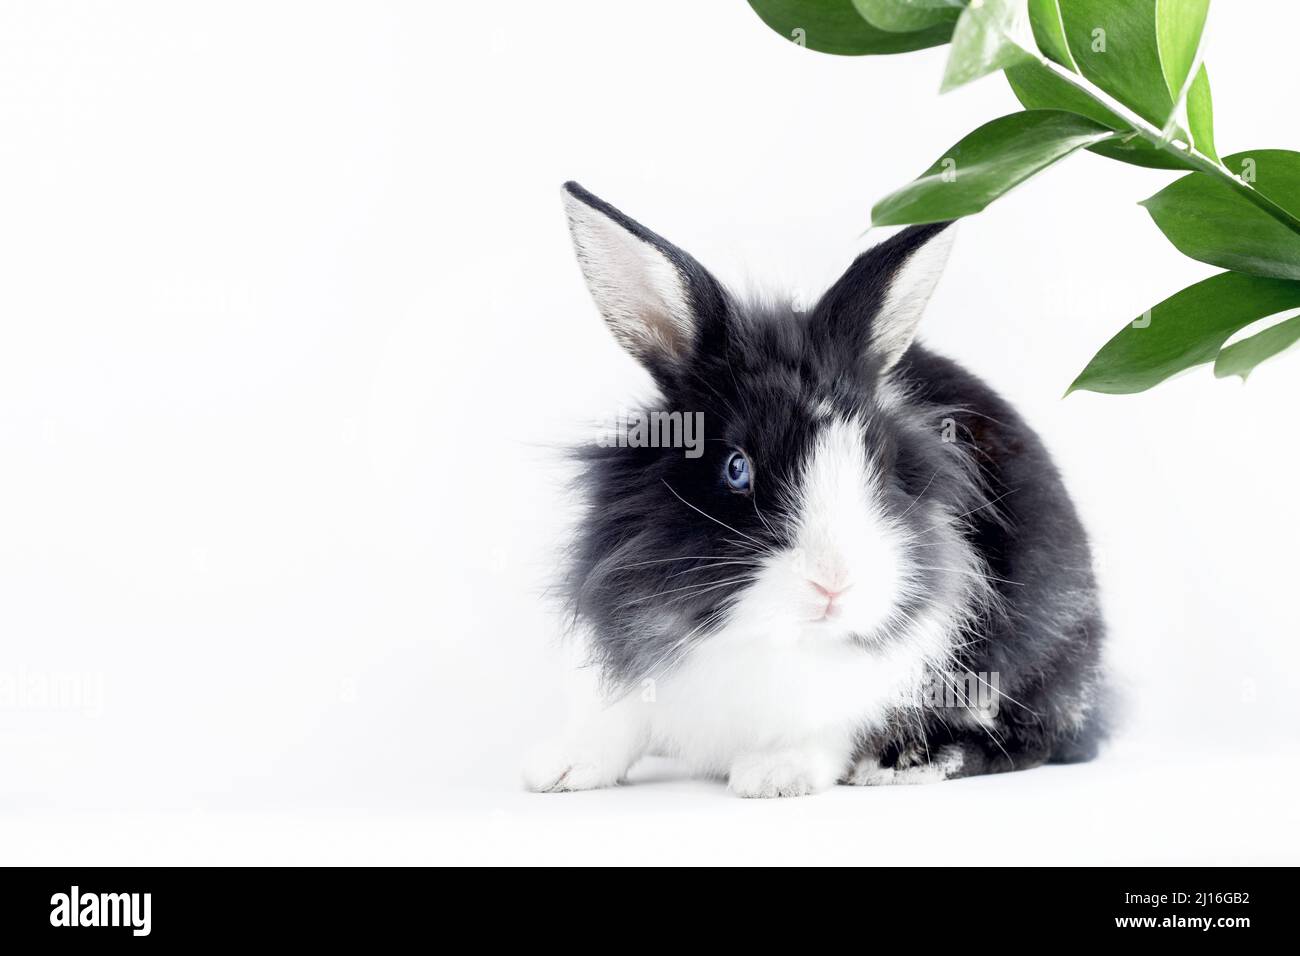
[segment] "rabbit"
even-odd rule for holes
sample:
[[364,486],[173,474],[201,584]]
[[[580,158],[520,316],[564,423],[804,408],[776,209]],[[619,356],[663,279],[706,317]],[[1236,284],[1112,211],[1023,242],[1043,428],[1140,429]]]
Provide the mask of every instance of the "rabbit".
[[1092,759],[1107,733],[1107,685],[1101,661],[1104,628],[1088,539],[1049,452],[1017,412],[972,373],[913,341],[919,321],[945,264],[955,230],[950,222],[910,226],[864,252],[811,308],[747,302],[728,291],[694,258],[571,181],[562,194],[578,261],[594,302],[617,342],[648,370],[660,394],[646,408],[704,415],[702,453],[645,442],[595,443],[577,450],[584,509],[561,590],[607,693],[595,715],[530,756],[523,782],[534,792],[574,791],[615,785],[647,753],[679,758],[697,775],[720,778],[741,797],[801,796],[834,786],[924,783]]

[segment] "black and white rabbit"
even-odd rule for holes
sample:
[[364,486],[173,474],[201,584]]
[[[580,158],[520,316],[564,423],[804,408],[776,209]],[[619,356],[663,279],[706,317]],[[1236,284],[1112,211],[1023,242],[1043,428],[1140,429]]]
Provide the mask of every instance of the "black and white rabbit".
[[580,450],[586,511],[575,540],[566,593],[610,693],[604,707],[585,724],[534,754],[524,774],[527,787],[540,791],[582,790],[615,784],[647,752],[679,757],[699,773],[726,778],[733,792],[748,797],[805,795],[834,785],[924,782],[1091,758],[1103,733],[1102,621],[1087,537],[1045,447],[1017,413],[975,376],[912,341],[920,318],[945,262],[953,233],[948,223],[911,227],[867,250],[809,311],[746,303],[729,293],[695,259],[571,182],[563,195],[579,262],[597,307],[619,343],[649,370],[661,394],[648,408],[704,414],[703,454],[688,456],[679,448],[593,445]]

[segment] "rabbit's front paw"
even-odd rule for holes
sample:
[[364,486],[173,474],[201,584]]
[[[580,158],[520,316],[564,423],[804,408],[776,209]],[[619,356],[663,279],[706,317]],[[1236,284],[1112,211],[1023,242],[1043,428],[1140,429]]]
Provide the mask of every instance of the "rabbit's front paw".
[[955,776],[962,766],[963,756],[959,747],[952,746],[944,748],[935,754],[933,760],[927,761],[923,755],[909,751],[903,751],[894,767],[883,767],[877,757],[864,757],[857,762],[842,782],[856,786],[913,785],[940,782]]
[[537,749],[526,762],[523,774],[525,786],[533,792],[562,792],[595,789],[616,785],[626,771],[626,766],[610,764],[595,753],[583,753],[558,744],[553,744]]
[[748,798],[762,798],[802,796],[823,790],[835,784],[838,767],[828,755],[813,751],[783,750],[784,751],[749,754],[739,757],[732,763],[728,777],[728,786],[737,795]]

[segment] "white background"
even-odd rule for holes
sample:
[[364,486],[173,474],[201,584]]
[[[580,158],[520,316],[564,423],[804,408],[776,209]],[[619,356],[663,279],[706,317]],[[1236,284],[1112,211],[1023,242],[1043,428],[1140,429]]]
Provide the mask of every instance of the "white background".
[[[1172,175],[1078,155],[966,223],[922,331],[928,342],[982,374],[1021,408],[1055,452],[1100,550],[1114,665],[1129,691],[1128,728],[1099,762],[923,788],[838,791],[797,801],[747,803],[659,764],[613,792],[537,796],[519,790],[519,756],[561,720],[567,665],[543,591],[566,513],[554,447],[642,390],[647,380],[602,329],[573,261],[559,202],[559,183],[572,177],[686,248],[734,286],[816,291],[853,257],[873,201],[921,171],[971,127],[1017,107],[1000,76],[939,97],[944,49],[886,58],[832,58],[784,44],[740,2],[586,3],[6,3],[0,10],[0,668],[0,861],[38,863],[467,861],[1298,862],[1296,543],[1296,355],[1262,367],[1246,387],[1200,369],[1141,396],[1060,395],[1093,352],[1134,314],[1214,270],[1177,254],[1137,204]],[[1300,146],[1292,73],[1300,11],[1287,0],[1235,0],[1212,10],[1208,52],[1221,150]],[[40,701],[41,681],[79,688],[81,700]]]

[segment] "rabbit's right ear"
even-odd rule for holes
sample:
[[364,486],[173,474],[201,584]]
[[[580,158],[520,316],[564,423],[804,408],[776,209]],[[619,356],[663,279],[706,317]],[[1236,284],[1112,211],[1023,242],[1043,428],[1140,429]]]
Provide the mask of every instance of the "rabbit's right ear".
[[670,374],[689,359],[721,326],[728,303],[719,283],[694,258],[571,181],[563,186],[563,198],[577,257],[594,301],[617,341],[657,377]]

